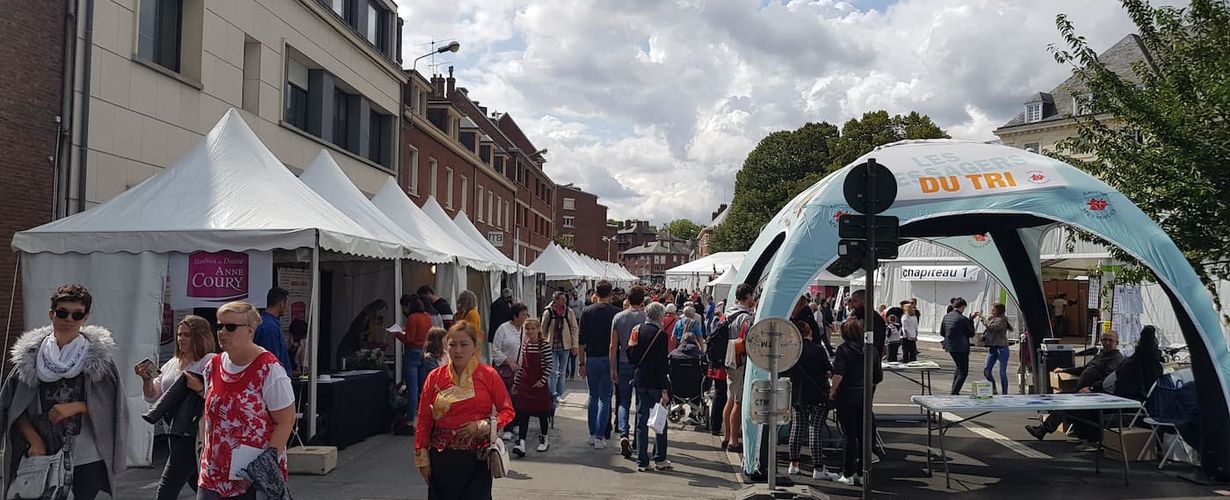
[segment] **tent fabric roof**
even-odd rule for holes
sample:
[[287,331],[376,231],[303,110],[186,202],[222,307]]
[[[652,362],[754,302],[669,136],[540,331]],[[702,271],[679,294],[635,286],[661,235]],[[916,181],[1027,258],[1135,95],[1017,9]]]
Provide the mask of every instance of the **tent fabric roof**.
[[365,229],[374,236],[382,240],[400,243],[407,249],[409,258],[423,262],[440,263],[451,261],[447,254],[431,249],[425,242],[419,241],[402,229],[371,203],[344,173],[329,153],[322,149],[314,161],[299,177],[302,182]]
[[718,277],[707,283],[707,286],[728,285],[732,285],[736,283],[737,269],[735,266],[728,266],[724,272]]
[[289,249],[316,246],[318,236],[321,248],[341,253],[380,258],[400,258],[405,250],[396,242],[380,241],[296,178],[261,142],[235,110],[231,108],[197,145],[159,174],[92,209],[14,235],[13,248],[28,253],[82,253],[231,251]]
[[503,268],[504,272],[509,273],[515,273],[521,270],[521,266],[516,262],[506,256],[499,250],[492,245],[472,223],[463,211],[459,211],[452,221],[459,230],[462,235],[467,237],[478,248],[483,250],[491,256],[493,263]]
[[433,197],[429,195],[420,209],[436,224],[447,238],[476,257],[475,267],[481,266],[481,270],[493,271],[516,272],[516,267],[505,268],[497,263],[493,252],[487,252],[485,248],[490,244],[478,245],[462,232]]
[[376,207],[406,232],[420,241],[424,241],[434,249],[454,256],[460,264],[479,270],[487,271],[494,270],[493,264],[473,250],[466,244],[453,239],[445,229],[440,227],[421,209],[411,201],[394,180],[390,178],[371,200]]
[[720,271],[732,266],[738,268],[743,262],[746,252],[717,252],[696,260],[672,268],[665,271],[665,276],[688,276],[694,274],[702,274],[707,275],[714,272],[715,269]]
[[540,256],[529,266],[533,272],[545,274],[548,280],[601,279],[630,282],[638,279],[629,272],[622,266],[608,262],[600,261],[559,246],[554,243],[550,243]]

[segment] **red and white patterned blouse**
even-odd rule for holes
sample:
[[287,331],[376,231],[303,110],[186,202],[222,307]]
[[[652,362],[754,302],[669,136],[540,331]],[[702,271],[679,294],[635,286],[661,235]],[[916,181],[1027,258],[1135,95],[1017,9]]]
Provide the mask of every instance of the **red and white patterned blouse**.
[[[208,380],[204,414],[206,430],[199,474],[199,487],[216,492],[223,497],[237,496],[246,492],[251,485],[251,481],[230,479],[232,451],[244,445],[262,450],[270,446],[274,428],[274,423],[267,408],[262,391],[265,379],[273,368],[282,369],[277,357],[267,351],[261,353],[251,364],[237,374],[231,374],[222,368],[223,356],[215,356],[208,365],[205,376]],[[284,456],[280,463],[283,477],[288,477]]]

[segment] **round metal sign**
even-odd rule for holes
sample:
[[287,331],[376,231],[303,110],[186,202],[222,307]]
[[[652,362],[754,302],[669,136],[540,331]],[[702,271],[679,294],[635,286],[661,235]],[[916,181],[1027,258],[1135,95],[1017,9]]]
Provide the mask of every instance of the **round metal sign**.
[[[799,331],[790,321],[782,318],[766,318],[758,321],[750,328],[745,338],[745,347],[749,360],[756,366],[762,369],[770,370],[770,363],[775,353],[777,361],[776,369],[780,372],[793,367],[797,362],[801,354],[803,340]],[[776,343],[776,354],[773,350]]]
[[[843,189],[844,198],[851,208],[860,213],[868,215],[873,215],[881,213],[890,208],[898,193],[897,180],[890,170],[871,159],[866,162],[852,168],[844,180]],[[868,179],[874,168],[874,183],[870,187],[869,193]],[[875,198],[873,204],[871,197]]]

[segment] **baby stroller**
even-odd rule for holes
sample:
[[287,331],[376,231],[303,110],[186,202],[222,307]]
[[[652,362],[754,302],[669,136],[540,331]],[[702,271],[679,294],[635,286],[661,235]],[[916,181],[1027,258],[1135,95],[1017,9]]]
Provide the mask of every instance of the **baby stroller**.
[[702,359],[678,358],[670,358],[670,368],[671,400],[668,410],[668,420],[672,423],[685,425],[708,426],[709,405],[703,386],[706,375],[706,368]]

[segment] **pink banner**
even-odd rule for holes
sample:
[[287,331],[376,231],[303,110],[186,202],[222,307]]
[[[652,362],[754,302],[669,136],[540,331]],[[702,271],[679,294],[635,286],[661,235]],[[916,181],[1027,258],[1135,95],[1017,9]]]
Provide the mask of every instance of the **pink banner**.
[[247,298],[249,294],[249,256],[245,253],[224,251],[212,253],[200,252],[189,255],[188,263],[187,298],[220,303]]

